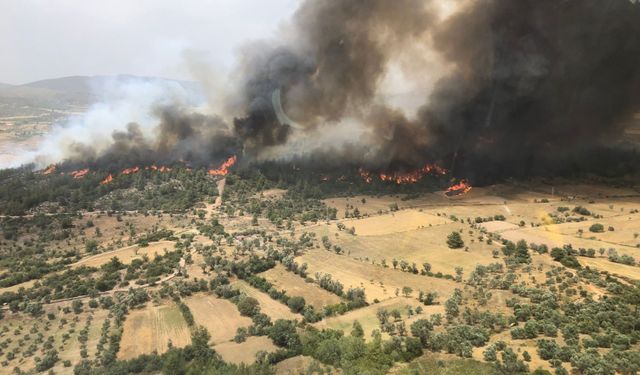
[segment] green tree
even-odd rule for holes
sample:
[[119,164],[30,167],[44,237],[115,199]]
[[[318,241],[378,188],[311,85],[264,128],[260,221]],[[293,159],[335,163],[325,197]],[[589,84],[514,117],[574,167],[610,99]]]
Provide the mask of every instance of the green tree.
[[290,297],[287,303],[288,306],[293,312],[298,313],[304,309],[306,302],[304,298],[300,296],[293,296],[295,297]]
[[456,249],[464,247],[464,242],[461,237],[459,232],[455,231],[448,235],[447,240],[446,242],[449,248]]

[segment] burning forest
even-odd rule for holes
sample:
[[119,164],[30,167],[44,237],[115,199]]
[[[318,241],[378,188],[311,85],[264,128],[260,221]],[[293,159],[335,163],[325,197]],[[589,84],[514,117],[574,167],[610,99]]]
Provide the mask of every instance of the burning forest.
[[[507,177],[566,175],[585,173],[623,174],[636,171],[638,158],[635,146],[624,139],[624,132],[640,109],[640,3],[626,0],[598,1],[478,1],[441,4],[419,0],[353,2],[345,0],[328,2],[305,0],[289,22],[290,36],[253,44],[240,55],[236,70],[237,80],[232,89],[222,95],[223,110],[213,114],[188,105],[188,99],[165,100],[176,94],[164,90],[143,106],[152,114],[150,123],[123,117],[107,139],[82,139],[74,127],[58,129],[35,153],[27,153],[25,162],[44,164],[68,162],[81,168],[108,170],[130,165],[172,164],[179,161],[205,168],[233,154],[222,166],[208,170],[209,175],[225,175],[236,160],[247,166],[266,162],[295,163],[312,169],[319,166],[304,161],[322,159],[322,166],[348,164],[368,166],[361,177],[403,184],[415,182],[430,174],[447,174],[484,185]],[[393,103],[383,100],[391,72],[400,69],[405,83],[427,76],[430,82],[411,94],[425,100],[411,109],[403,102]],[[119,105],[133,105],[126,96]],[[137,172],[126,168],[122,174]]]

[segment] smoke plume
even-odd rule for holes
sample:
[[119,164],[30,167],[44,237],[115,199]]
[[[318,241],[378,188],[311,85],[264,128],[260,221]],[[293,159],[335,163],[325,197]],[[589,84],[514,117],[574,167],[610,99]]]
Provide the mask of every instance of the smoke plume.
[[[597,170],[603,162],[629,163],[627,148],[620,141],[640,106],[640,4],[629,0],[475,0],[452,2],[413,0],[324,1],[305,0],[278,39],[250,43],[241,53],[235,77],[237,84],[226,95],[224,111],[216,114],[189,105],[183,96],[159,97],[145,104],[147,109],[142,120],[118,116],[118,129],[112,129],[108,143],[85,138],[70,142],[67,133],[56,135],[64,141],[64,158],[100,160],[118,164],[180,160],[204,165],[234,152],[246,160],[288,160],[299,158],[319,160],[312,155],[332,155],[327,162],[362,163],[383,169],[416,167],[428,162],[438,162],[458,175],[486,182],[504,177]],[[385,88],[398,65],[406,82],[436,82],[409,95],[425,99],[415,113],[390,104]]]

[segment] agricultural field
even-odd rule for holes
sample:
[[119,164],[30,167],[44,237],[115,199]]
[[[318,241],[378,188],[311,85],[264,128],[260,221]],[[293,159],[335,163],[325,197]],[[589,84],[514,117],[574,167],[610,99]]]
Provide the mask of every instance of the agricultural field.
[[134,358],[142,354],[155,352],[160,353],[166,352],[170,346],[183,347],[190,343],[190,336],[188,327],[178,308],[174,305],[170,304],[164,304],[159,306],[148,306],[142,309],[132,311],[125,322],[120,351],[118,353],[118,357],[122,359],[129,359]]
[[237,364],[253,364],[256,360],[256,354],[261,351],[269,353],[274,352],[277,348],[270,339],[264,336],[254,336],[241,343],[229,342],[219,344],[214,346],[214,348],[218,354],[220,354],[224,361],[227,362]]
[[342,300],[338,296],[322,289],[313,283],[303,282],[300,277],[287,271],[284,267],[277,265],[277,266],[259,275],[264,277],[269,281],[277,288],[286,291],[289,296],[300,296],[305,298],[306,303],[317,309],[322,309],[323,306],[338,303]]
[[370,304],[376,299],[381,301],[396,297],[396,293],[406,286],[411,287],[413,291],[436,291],[443,296],[449,295],[456,286],[455,282],[443,279],[425,277],[406,272],[395,271],[392,266],[385,267],[358,260],[345,256],[338,255],[324,250],[315,250],[296,258],[299,263],[307,263],[311,275],[319,274],[331,274],[333,278],[341,282],[347,288],[362,288],[365,292],[367,300]]
[[125,264],[130,264],[132,260],[147,257],[152,258],[157,254],[163,254],[168,251],[173,249],[175,243],[168,241],[161,241],[148,244],[147,246],[133,245],[87,257],[73,264],[72,267],[88,266],[91,267],[99,267],[108,262],[115,257]]
[[195,319],[196,323],[206,328],[211,335],[211,344],[217,344],[224,343],[233,339],[238,328],[244,327],[245,328],[251,326],[251,319],[240,315],[235,305],[227,300],[219,299],[209,295],[195,295],[185,299],[184,301],[190,309]]
[[[418,314],[414,312],[421,304],[413,298],[401,297],[397,297],[375,304],[344,314],[340,316],[328,318],[320,322],[315,324],[316,328],[323,329],[327,328],[342,331],[349,333],[356,321],[362,325],[366,339],[371,340],[373,331],[380,329],[380,324],[376,313],[380,310],[392,311],[396,310],[400,312],[400,318],[396,321],[403,321],[407,327],[415,320],[423,318],[428,318],[434,314],[444,314],[444,306],[440,305],[422,306],[423,311]],[[408,314],[411,309],[411,315]]]
[[258,301],[261,311],[272,319],[275,320],[279,319],[294,320],[300,320],[301,316],[292,312],[287,306],[278,301],[273,299],[266,294],[252,287],[242,280],[233,282],[232,286],[246,296],[254,298]]
[[[7,256],[0,277],[5,304],[0,327],[0,361],[6,369],[53,369],[55,373],[70,374],[77,368],[111,369],[143,360],[151,366],[166,364],[196,348],[216,354],[209,359],[229,372],[247,365],[254,370],[273,362],[277,374],[297,374],[302,372],[357,373],[373,366],[390,373],[483,374],[505,365],[501,355],[513,352],[511,365],[553,371],[561,366],[568,371],[574,368],[570,358],[555,364],[540,347],[540,340],[551,340],[562,349],[576,344],[564,329],[574,314],[565,316],[564,303],[581,303],[593,307],[614,293],[624,293],[640,280],[638,237],[640,217],[632,190],[562,186],[554,188],[533,184],[527,188],[507,184],[474,188],[465,195],[449,197],[439,190],[416,195],[360,195],[310,200],[281,188],[254,189],[250,178],[227,184],[215,178],[210,181],[219,195],[202,197],[192,209],[181,212],[84,212],[68,217],[53,215],[47,224],[40,215],[8,219],[3,251]],[[543,316],[522,315],[521,305],[539,306],[539,289],[555,299],[563,318],[550,325]],[[336,360],[327,354],[329,349],[346,353],[353,348],[366,352],[377,342],[385,343],[365,362]],[[13,255],[38,243],[48,262],[16,262]],[[611,348],[598,348],[601,358],[610,355]],[[590,335],[582,334],[577,338],[589,345]],[[86,326],[85,338],[79,340],[79,333]],[[531,320],[540,325],[531,333]],[[21,266],[19,274],[9,271]],[[47,244],[45,236],[56,238]],[[151,368],[161,374],[163,367]],[[59,232],[70,236],[57,238]]]

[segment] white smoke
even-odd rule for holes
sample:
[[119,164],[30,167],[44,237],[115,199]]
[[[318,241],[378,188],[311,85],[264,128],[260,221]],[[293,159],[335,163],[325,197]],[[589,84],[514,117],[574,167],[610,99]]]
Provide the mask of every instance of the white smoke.
[[106,81],[98,87],[92,87],[93,91],[102,99],[89,107],[84,114],[68,118],[65,122],[54,124],[49,132],[34,149],[15,150],[17,158],[4,167],[13,167],[34,162],[38,168],[62,161],[69,157],[74,145],[90,145],[98,156],[112,144],[112,134],[117,131],[125,131],[129,123],[136,122],[146,139],[153,141],[155,137],[155,129],[159,121],[154,115],[154,109],[163,106],[199,107],[203,105],[204,98],[178,82],[159,79],[150,79],[127,77],[115,77]]

